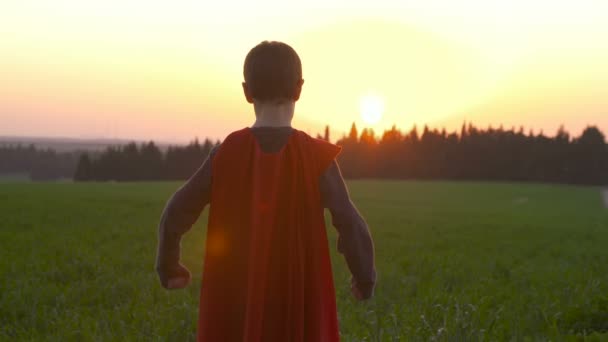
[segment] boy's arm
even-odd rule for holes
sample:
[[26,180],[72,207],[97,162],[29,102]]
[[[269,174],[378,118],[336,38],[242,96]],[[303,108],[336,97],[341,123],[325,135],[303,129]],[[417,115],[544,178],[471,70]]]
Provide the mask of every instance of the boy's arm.
[[320,188],[324,206],[329,209],[332,216],[332,222],[338,233],[338,251],[343,254],[353,277],[353,285],[364,300],[372,297],[376,279],[376,274],[374,262],[374,245],[367,224],[352,202],[336,161],[334,160],[321,177]]
[[188,181],[174,193],[167,203],[162,214],[159,226],[158,235],[158,246],[156,263],[156,267],[162,286],[166,288],[173,288],[169,283],[172,278],[185,278],[189,279],[190,275],[187,269],[180,264],[180,246],[181,236],[189,230],[196,221],[205,207],[210,202],[211,186],[211,161],[215,151],[214,149],[202,165]]

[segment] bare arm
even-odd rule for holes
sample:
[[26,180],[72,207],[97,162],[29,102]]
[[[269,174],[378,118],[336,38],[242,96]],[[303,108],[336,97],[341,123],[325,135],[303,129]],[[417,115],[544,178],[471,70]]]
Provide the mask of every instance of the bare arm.
[[332,216],[332,222],[338,233],[338,251],[343,254],[353,277],[353,285],[360,292],[362,299],[369,299],[373,294],[376,281],[376,274],[374,262],[374,245],[367,224],[352,202],[336,161],[334,161],[322,176],[320,185],[324,206],[329,209]]
[[183,278],[190,279],[190,273],[180,262],[181,237],[188,231],[197,220],[205,207],[210,202],[211,186],[211,161],[214,151],[210,155],[190,179],[174,193],[167,203],[161,217],[158,232],[158,244],[156,264],[156,269],[162,286],[166,288],[174,288],[169,283],[172,278]]

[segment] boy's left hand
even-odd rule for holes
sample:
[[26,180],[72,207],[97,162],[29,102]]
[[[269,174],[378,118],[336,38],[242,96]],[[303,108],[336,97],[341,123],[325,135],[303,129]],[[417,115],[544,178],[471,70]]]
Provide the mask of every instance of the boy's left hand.
[[354,298],[359,301],[362,301],[370,299],[373,295],[373,290],[374,286],[372,282],[372,284],[364,283],[366,284],[360,284],[355,281],[354,277],[352,278],[351,279],[351,292]]
[[356,300],[361,301],[363,300],[363,296],[359,290],[353,282],[351,285],[351,292],[353,296]]

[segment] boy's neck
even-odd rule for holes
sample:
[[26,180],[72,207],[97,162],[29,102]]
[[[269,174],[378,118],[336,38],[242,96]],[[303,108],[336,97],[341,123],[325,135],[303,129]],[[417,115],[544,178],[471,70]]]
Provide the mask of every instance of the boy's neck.
[[256,115],[256,119],[252,127],[291,127],[291,123],[293,118],[295,107],[295,101],[289,101],[282,103],[254,103],[254,110]]

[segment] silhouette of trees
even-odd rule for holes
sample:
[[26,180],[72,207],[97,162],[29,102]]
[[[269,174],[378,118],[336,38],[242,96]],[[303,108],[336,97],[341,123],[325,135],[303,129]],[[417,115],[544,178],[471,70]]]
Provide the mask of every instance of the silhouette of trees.
[[[561,126],[552,138],[541,132],[525,131],[523,127],[506,129],[502,127],[481,129],[470,123],[464,123],[457,133],[423,127],[422,132],[415,126],[408,132],[402,132],[395,125],[378,136],[372,129],[365,128],[360,130],[353,124],[348,134],[336,142],[343,147],[339,160],[343,175],[347,178],[411,179],[485,180],[492,181],[524,181],[600,185],[608,185],[608,149],[604,134],[595,126],[588,126],[579,137],[573,137]],[[213,147],[220,143],[206,139],[202,144],[197,139],[185,146],[172,146],[163,151],[153,142],[138,145],[134,143],[106,148],[103,152],[84,153],[80,152],[58,153],[50,149],[42,150],[31,146],[0,146],[0,174],[28,174],[32,180],[48,180],[73,177],[76,181],[99,181],[180,180],[187,179],[203,162]],[[330,129],[328,125],[323,135],[316,135],[321,139],[330,140]]]
[[82,153],[80,157],[78,162],[74,176],[74,181],[86,181],[92,179],[92,173],[91,169],[92,169],[90,158],[88,153]]
[[197,138],[196,140],[187,146],[183,147],[170,147],[165,155],[166,175],[166,179],[171,179],[176,180],[189,178],[193,173],[204,161],[215,144],[208,139],[207,138],[201,146]]
[[605,184],[608,176],[608,156],[606,152],[606,145],[604,136],[597,127],[587,127],[579,138],[575,139],[572,145],[572,152],[569,156],[573,163],[570,165],[571,171],[571,176],[569,180],[575,182],[580,181],[589,184]]
[[604,136],[598,128],[593,126],[587,127],[579,138],[572,138],[562,126],[554,137],[545,136],[542,131],[536,134],[531,130],[525,136],[523,128],[506,130],[502,127],[496,128],[479,129],[470,123],[464,123],[459,134],[433,129],[425,126],[420,137],[416,126],[406,135],[394,126],[383,133],[379,141],[375,137],[373,130],[363,129],[359,136],[354,123],[349,134],[336,142],[344,148],[339,157],[339,162],[345,176],[349,178],[435,179],[514,181],[526,181],[601,185],[608,184],[608,150]]
[[37,149],[34,145],[24,146],[19,144],[17,145],[10,145],[0,146],[0,175],[5,174],[21,174],[33,180],[71,179],[74,174],[74,170],[80,154],[75,152],[69,153],[58,153],[50,149]]
[[134,143],[121,146],[109,147],[94,160],[90,160],[87,154],[83,154],[80,159],[74,175],[74,181],[105,181],[112,180],[116,181],[169,180],[181,180],[189,178],[203,162],[215,145],[207,138],[202,146],[197,139],[185,147],[172,146],[163,154],[153,141],[138,146]]

